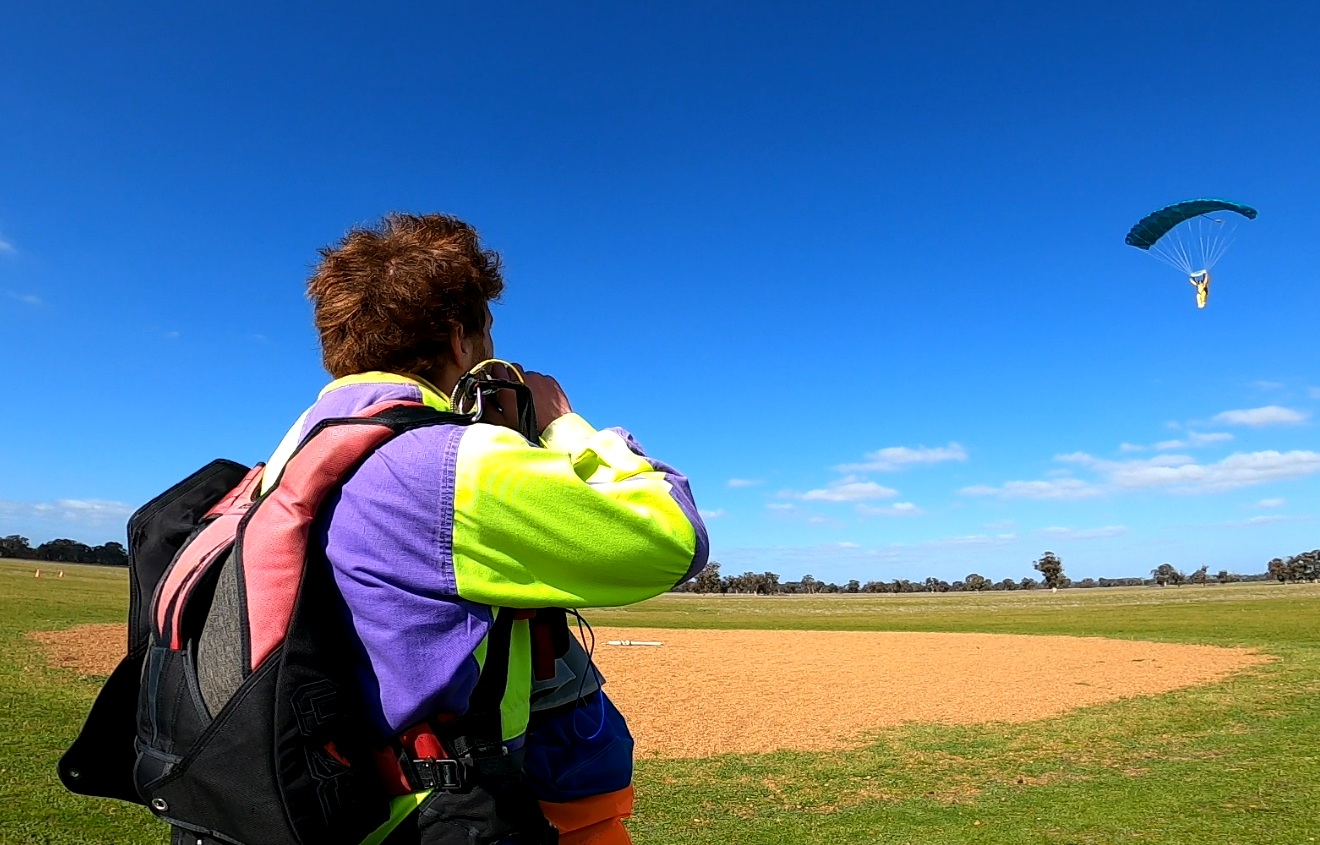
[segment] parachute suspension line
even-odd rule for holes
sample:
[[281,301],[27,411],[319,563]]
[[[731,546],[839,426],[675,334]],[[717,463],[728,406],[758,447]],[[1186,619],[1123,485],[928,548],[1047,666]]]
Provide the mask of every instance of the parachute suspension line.
[[[1213,242],[1213,232],[1207,232],[1204,222],[1207,218],[1201,217],[1196,219],[1198,224],[1197,229],[1198,241],[1200,246],[1201,270],[1209,270],[1207,262],[1209,256],[1211,252],[1211,246]],[[1207,242],[1208,237],[1210,242]]]
[[1214,266],[1226,252],[1236,239],[1237,221],[1231,221],[1217,226],[1216,238],[1212,252],[1207,259],[1207,269]]
[[1204,217],[1197,217],[1172,230],[1149,249],[1151,254],[1168,265],[1180,270],[1189,276],[1214,267],[1234,241],[1237,228],[1236,222]]
[[1168,233],[1155,244],[1149,251],[1163,262],[1189,275],[1195,271],[1192,266],[1192,258],[1183,239],[1185,233],[1177,229]]

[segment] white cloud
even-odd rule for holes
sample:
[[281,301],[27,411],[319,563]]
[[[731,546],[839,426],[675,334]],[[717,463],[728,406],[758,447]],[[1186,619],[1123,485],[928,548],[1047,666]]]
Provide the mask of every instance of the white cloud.
[[1202,465],[1182,456],[1176,456],[1179,462],[1160,464],[1139,461],[1125,462],[1119,465],[1103,467],[1114,484],[1125,489],[1169,488],[1172,492],[1183,493],[1219,492],[1284,479],[1301,477],[1320,472],[1320,452],[1295,450],[1289,452],[1267,451],[1233,454],[1215,463]]
[[796,506],[788,503],[767,503],[766,507],[772,510],[786,512],[796,510]]
[[0,237],[0,253],[12,253],[16,252],[15,247],[9,242],[2,237]]
[[1268,499],[1263,499],[1256,503],[1256,507],[1264,509],[1276,509],[1282,507],[1286,504],[1286,500],[1282,498],[1266,498]]
[[789,492],[783,495],[805,501],[846,502],[864,501],[882,498],[890,498],[898,495],[898,491],[873,482],[844,479],[825,488],[799,493]]
[[995,535],[974,535],[945,538],[916,544],[917,548],[930,549],[981,547],[993,547],[1009,545],[1017,541],[1018,537],[1014,532]]
[[744,488],[757,486],[764,483],[760,480],[732,478],[727,481],[727,486],[731,488]]
[[847,464],[837,467],[838,471],[850,473],[863,472],[890,472],[897,471],[907,466],[955,461],[962,462],[968,460],[968,453],[959,443],[951,442],[948,446],[931,448],[920,446],[915,448],[907,447],[888,447],[865,455],[865,463]]
[[1320,388],[1314,387],[1308,387],[1308,394],[1311,398],[1316,399],[1320,399]]
[[1228,527],[1253,527],[1257,526],[1291,522],[1298,522],[1309,521],[1310,518],[1306,516],[1289,516],[1278,514],[1272,514],[1253,517],[1245,520],[1237,521],[1231,521],[1224,523]]
[[862,504],[857,506],[857,513],[868,516],[916,516],[923,515],[927,512],[910,502],[900,502],[892,505],[880,507]]
[[10,291],[6,293],[10,298],[34,307],[39,307],[45,303],[40,297],[32,294],[22,294]]
[[1182,449],[1192,447],[1199,447],[1234,440],[1234,435],[1225,432],[1207,433],[1189,432],[1185,440],[1175,439],[1161,442],[1156,444],[1155,448],[1159,450]]
[[1128,453],[1145,451],[1147,447],[1140,445],[1125,442],[1119,445],[1120,452]]
[[977,485],[966,487],[959,491],[962,495],[977,496],[992,496],[1004,499],[1015,499],[1069,501],[1084,499],[1102,495],[1104,489],[1083,480],[1071,478],[1062,478],[1046,481],[1010,481],[998,487],[983,485]]
[[992,530],[1004,530],[1014,528],[1017,523],[1013,520],[1005,520],[997,522],[984,524],[984,527]]
[[1051,527],[1038,530],[1036,534],[1041,537],[1070,540],[1098,539],[1119,536],[1129,533],[1125,526],[1107,526],[1102,528],[1088,529],[1075,529],[1063,527]]
[[101,525],[126,519],[136,508],[123,502],[97,500],[62,499],[51,502],[24,502],[0,500],[0,516],[17,519],[59,520],[79,525]]
[[1283,383],[1265,380],[1257,380],[1251,384],[1256,388],[1263,391],[1271,391],[1280,389],[1285,386]]
[[726,515],[726,511],[723,509],[717,509],[713,510],[699,510],[699,515],[704,519],[717,519]]
[[[1249,453],[1236,453],[1212,464],[1199,464],[1187,455],[1161,455],[1147,459],[1118,461],[1102,460],[1080,452],[1056,456],[1055,460],[1084,466],[1100,474],[1111,488],[1123,490],[1166,489],[1175,493],[1200,493],[1219,492],[1278,480],[1301,477],[1320,472],[1320,452],[1295,450],[1289,452],[1265,451]],[[1008,484],[1002,488],[983,488],[986,492],[972,492],[971,495],[999,495],[1008,499]],[[1009,482],[1013,484],[1052,485],[1062,482]]]
[[1252,409],[1242,409],[1226,411],[1216,415],[1213,420],[1228,424],[1258,427],[1267,425],[1294,424],[1305,421],[1309,415],[1292,409],[1273,405]]

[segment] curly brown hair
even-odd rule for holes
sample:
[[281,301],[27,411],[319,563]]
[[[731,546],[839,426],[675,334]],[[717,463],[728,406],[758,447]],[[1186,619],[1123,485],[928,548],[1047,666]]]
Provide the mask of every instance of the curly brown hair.
[[390,213],[374,226],[353,228],[335,245],[320,249],[321,261],[308,281],[307,290],[314,307],[314,322],[320,334],[324,365],[334,378],[370,371],[424,374],[440,360],[450,358],[449,336],[457,326],[467,335],[480,335],[486,327],[487,303],[499,297],[503,289],[500,256],[494,251],[483,249],[476,229],[456,217],[440,214],[418,215]]

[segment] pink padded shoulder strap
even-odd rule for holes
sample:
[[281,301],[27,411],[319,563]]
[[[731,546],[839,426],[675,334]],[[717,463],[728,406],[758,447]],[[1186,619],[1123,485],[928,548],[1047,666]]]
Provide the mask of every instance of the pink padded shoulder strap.
[[258,465],[249,472],[238,485],[207,513],[204,518],[213,520],[183,548],[162,579],[154,597],[154,613],[158,637],[168,638],[170,648],[181,648],[179,622],[175,609],[181,607],[191,588],[214,560],[228,550],[234,541],[240,521],[251,507],[261,481],[264,465]]
[[[341,424],[324,427],[305,440],[287,463],[275,487],[268,491],[249,515],[240,532],[239,549],[251,646],[250,667],[254,672],[285,639],[304,571],[310,530],[325,497],[365,457],[393,436],[393,430],[385,423],[373,424],[365,418],[361,424]],[[354,416],[370,417],[397,406],[416,406],[420,403],[392,401],[369,407]]]

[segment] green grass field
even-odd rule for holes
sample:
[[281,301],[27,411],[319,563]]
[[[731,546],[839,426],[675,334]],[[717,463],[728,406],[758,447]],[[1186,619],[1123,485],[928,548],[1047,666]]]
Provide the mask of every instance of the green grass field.
[[[631,608],[590,613],[593,623],[665,627],[944,631],[1101,636],[1257,647],[1281,659],[1213,686],[1095,707],[1032,723],[947,727],[918,724],[877,732],[872,745],[860,751],[725,757],[696,761],[638,761],[638,814],[631,824],[636,843],[745,843],[751,845],[863,843],[1304,843],[1320,841],[1320,586],[1239,585],[1231,586],[944,595],[745,598],[665,597]],[[0,561],[0,811],[0,843],[162,843],[162,826],[138,807],[68,796],[54,777],[55,760],[74,736],[101,680],[47,667],[25,632],[123,620],[127,596],[126,572],[65,566],[66,579],[32,579],[32,563]],[[690,730],[707,730],[703,713],[693,712]],[[848,707],[848,689],[839,689],[837,706]]]

